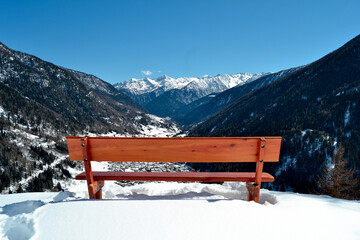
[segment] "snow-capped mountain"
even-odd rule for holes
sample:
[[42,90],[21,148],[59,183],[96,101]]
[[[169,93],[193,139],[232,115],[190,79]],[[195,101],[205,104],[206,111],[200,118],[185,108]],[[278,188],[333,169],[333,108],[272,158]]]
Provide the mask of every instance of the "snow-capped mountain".
[[268,73],[249,74],[251,73],[239,73],[234,75],[221,75],[219,74],[213,77],[209,76],[197,77],[190,77],[172,78],[166,75],[153,79],[149,78],[137,79],[132,79],[114,84],[115,88],[124,92],[140,103],[145,106],[157,97],[166,92],[172,90],[178,90],[191,93],[188,98],[183,99],[184,103],[187,104],[211,93],[216,92],[221,92],[237,85],[246,83],[256,79],[267,74]]
[[188,105],[199,99],[212,93],[218,93],[233,87],[242,85],[253,81],[270,73],[260,73],[256,74],[244,73],[239,73],[234,75],[221,75],[219,74],[213,77],[209,76],[184,78],[172,78],[165,75],[155,79],[146,78],[140,79],[133,79],[123,82],[118,83],[114,85],[119,90],[124,92],[144,106],[150,113],[162,117],[169,117],[176,121],[184,115],[178,116],[182,113],[181,109],[187,108]]
[[180,89],[184,87],[192,81],[197,78],[179,78],[175,79],[170,77],[166,75],[164,75],[157,78],[153,79],[147,77],[142,79],[135,79],[135,78],[122,82],[114,84],[115,88],[125,91],[133,95],[141,95],[150,93],[154,92],[156,97],[166,91],[173,89]]

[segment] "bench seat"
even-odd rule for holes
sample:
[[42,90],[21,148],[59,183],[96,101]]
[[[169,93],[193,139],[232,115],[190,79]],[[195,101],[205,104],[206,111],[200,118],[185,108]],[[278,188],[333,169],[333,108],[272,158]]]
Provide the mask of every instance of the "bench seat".
[[[127,181],[184,181],[195,182],[199,181],[206,182],[217,182],[230,181],[255,182],[255,172],[113,172],[93,171],[93,179],[96,181],[104,181],[108,180]],[[261,182],[274,182],[274,177],[268,173],[262,172],[261,178]],[[76,176],[76,180],[86,180],[86,174],[87,173],[83,172]]]

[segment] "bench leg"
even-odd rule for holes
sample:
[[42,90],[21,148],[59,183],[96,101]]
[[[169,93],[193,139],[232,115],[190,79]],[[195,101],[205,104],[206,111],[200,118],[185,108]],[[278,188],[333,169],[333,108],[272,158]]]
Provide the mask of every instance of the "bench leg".
[[93,184],[92,184],[88,185],[88,187],[89,199],[96,199],[95,194],[93,190]]
[[98,199],[102,199],[102,189],[101,189],[95,194],[95,198]]
[[102,199],[102,188],[104,185],[104,181],[94,181],[93,183],[88,185],[89,193],[90,200],[91,199]]
[[248,201],[254,201],[258,203],[259,202],[260,192],[260,186],[256,185],[258,184],[247,182],[248,196]]
[[262,177],[263,168],[265,151],[266,144],[266,140],[264,138],[260,138],[259,145],[259,156],[258,161],[256,165],[255,181],[256,182],[252,183],[247,182],[248,194],[248,201],[254,201],[258,203],[259,201],[260,193],[260,189]]
[[104,185],[104,181],[100,181],[96,182],[98,183],[95,195],[95,199],[102,199],[102,188]]

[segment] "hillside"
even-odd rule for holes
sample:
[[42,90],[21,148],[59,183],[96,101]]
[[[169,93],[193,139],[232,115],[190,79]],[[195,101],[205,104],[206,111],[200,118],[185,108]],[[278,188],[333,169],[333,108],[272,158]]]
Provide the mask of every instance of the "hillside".
[[[343,200],[330,197],[278,192],[262,190],[260,197],[262,204],[244,201],[246,197],[246,186],[241,183],[208,184],[190,183],[152,183],[123,188],[113,183],[107,182],[104,190],[107,200],[91,201],[86,199],[83,192],[86,188],[85,184],[75,185],[68,191],[57,193],[31,193],[4,195],[0,195],[0,239],[30,239],[34,240],[51,239],[119,239],[119,237],[129,239],[206,239],[210,240],[227,239],[252,238],[255,231],[257,237],[269,239],[321,239],[334,240],[343,239],[352,240],[359,239],[360,233],[360,224],[358,220],[360,216],[360,203],[356,201]],[[88,221],[83,219],[94,219]]]
[[135,116],[139,116],[144,119],[143,122],[152,120],[139,110],[140,106],[135,102],[124,94],[117,90],[109,84],[94,76],[63,68],[42,60],[34,56],[9,49],[4,45],[0,43],[0,82],[17,91],[23,96],[40,104],[52,110],[60,115],[65,119],[83,129],[87,127],[95,131],[105,132],[112,128],[122,134],[126,131],[130,133],[137,133],[137,127],[133,125]]
[[73,74],[84,83],[97,94],[101,96],[107,100],[107,103],[111,103],[111,106],[117,108],[119,104],[120,106],[123,105],[128,106],[145,111],[143,107],[138,103],[129,97],[125,94],[118,90],[112,85],[95,76],[74,70],[66,69],[68,71],[72,73]]
[[[322,190],[317,180],[319,175],[326,169],[330,172],[340,164],[335,164],[332,158],[340,144],[345,148],[344,157],[346,161],[346,169],[354,171],[354,178],[359,177],[360,165],[360,148],[357,144],[360,140],[360,133],[359,129],[360,117],[359,103],[360,97],[360,36],[358,36],[340,48],[317,61],[268,85],[262,87],[245,95],[191,131],[190,136],[247,136],[278,135],[283,136],[280,164],[267,170],[276,175],[276,183],[272,187],[276,189],[291,190],[298,192],[309,192]],[[228,167],[232,170],[237,170],[236,166]],[[358,185],[352,192],[360,189]]]
[[0,151],[2,152],[0,160],[0,192],[14,192],[30,191],[59,190],[70,176],[69,170],[77,165],[68,162],[65,135],[88,135],[92,134],[118,136],[169,136],[176,134],[179,130],[176,124],[144,112],[142,107],[129,97],[115,89],[113,86],[94,76],[60,67],[31,55],[10,49],[0,42]]

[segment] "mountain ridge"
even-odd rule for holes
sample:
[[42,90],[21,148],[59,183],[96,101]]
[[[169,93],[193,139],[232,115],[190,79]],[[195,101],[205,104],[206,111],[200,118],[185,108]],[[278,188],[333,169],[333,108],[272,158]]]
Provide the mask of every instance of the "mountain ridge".
[[344,159],[347,161],[346,168],[355,170],[354,177],[359,176],[360,166],[360,147],[354,143],[358,142],[360,138],[359,124],[360,120],[360,67],[360,34],[341,47],[318,60],[278,80],[249,93],[243,96],[235,102],[221,110],[206,121],[190,131],[190,136],[247,136],[278,135],[283,136],[281,159],[280,163],[274,168],[270,167],[269,171],[277,176],[273,188],[301,192],[313,192],[321,187],[316,180],[324,169],[334,167],[334,155],[340,145],[345,149]]
[[[141,104],[145,104],[150,102],[151,100],[167,91],[177,89],[188,89],[186,90],[194,89],[196,90],[209,88],[208,92],[201,96],[204,96],[212,92],[221,91],[245,82],[251,78],[255,79],[269,73],[260,73],[256,74],[244,73],[239,73],[233,75],[225,74],[223,75],[219,74],[213,77],[208,75],[203,77],[188,77],[172,78],[166,75],[161,76],[153,79],[146,77],[141,79],[137,79],[133,78],[132,79],[114,84],[115,88],[123,91],[128,94],[136,100]],[[212,86],[210,82],[214,82],[219,86]],[[148,95],[150,97],[143,97]],[[147,99],[146,101],[142,99]]]

